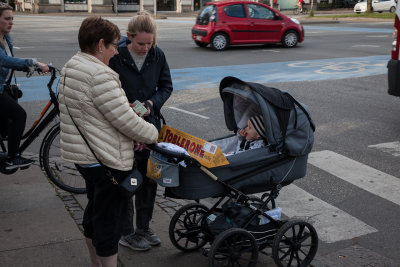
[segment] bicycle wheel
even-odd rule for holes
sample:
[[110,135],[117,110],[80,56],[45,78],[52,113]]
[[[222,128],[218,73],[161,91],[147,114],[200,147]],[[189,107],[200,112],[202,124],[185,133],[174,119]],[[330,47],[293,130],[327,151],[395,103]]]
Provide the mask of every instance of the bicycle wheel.
[[297,8],[293,9],[293,13],[294,15],[298,15],[299,14],[299,10],[300,9]]
[[45,136],[40,154],[40,160],[43,168],[47,176],[55,185],[64,190],[68,192],[73,193],[82,194],[86,192],[85,182],[78,170],[76,169],[74,164],[69,162],[64,161],[61,157],[60,144],[60,127],[58,123],[57,125],[50,129],[50,130]]

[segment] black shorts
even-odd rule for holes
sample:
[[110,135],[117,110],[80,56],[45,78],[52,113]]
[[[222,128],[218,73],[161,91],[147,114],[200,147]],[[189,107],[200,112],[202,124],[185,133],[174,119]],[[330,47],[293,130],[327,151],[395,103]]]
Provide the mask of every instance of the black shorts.
[[[85,237],[92,239],[92,243],[96,250],[96,255],[103,257],[112,256],[118,252],[118,244],[122,231],[122,215],[126,212],[128,200],[119,194],[118,187],[111,182],[109,177],[105,175],[104,167],[83,167],[76,165],[79,171],[85,179],[87,192],[88,203],[85,209],[82,226],[83,225]],[[109,169],[117,180],[120,181],[128,175],[129,171],[121,171],[113,169]]]

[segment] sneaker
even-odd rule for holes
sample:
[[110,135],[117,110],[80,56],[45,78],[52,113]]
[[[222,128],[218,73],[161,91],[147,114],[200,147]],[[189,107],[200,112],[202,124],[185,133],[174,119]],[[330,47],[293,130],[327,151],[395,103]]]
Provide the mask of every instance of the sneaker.
[[161,241],[160,238],[149,229],[145,230],[137,229],[136,232],[136,234],[143,237],[147,242],[149,244],[153,246],[155,246],[160,245]]
[[151,247],[146,241],[143,237],[139,236],[134,233],[124,236],[122,236],[119,241],[119,244],[123,246],[131,248],[132,250],[141,251],[146,251],[150,249]]
[[27,167],[34,163],[34,161],[29,159],[24,158],[20,156],[16,156],[13,158],[11,158],[7,159],[4,163],[6,171],[7,170],[12,170],[18,168],[22,168]]

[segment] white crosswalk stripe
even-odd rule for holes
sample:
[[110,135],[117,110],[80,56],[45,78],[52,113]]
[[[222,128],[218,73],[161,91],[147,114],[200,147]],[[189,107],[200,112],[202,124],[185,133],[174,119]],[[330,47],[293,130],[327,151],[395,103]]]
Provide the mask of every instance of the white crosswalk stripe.
[[382,151],[393,155],[394,156],[400,156],[400,142],[398,141],[394,141],[396,142],[391,142],[379,144],[367,146],[370,148],[375,148]]
[[284,214],[290,218],[296,217],[299,218],[303,218],[313,224],[317,231],[319,239],[327,243],[331,243],[343,240],[351,239],[355,237],[372,233],[377,231],[377,230],[345,212],[314,196],[300,188],[292,184],[282,189],[276,203],[281,207]]
[[[296,186],[291,184],[282,189],[277,200],[277,205],[282,208],[283,213],[290,218],[296,217],[300,217],[312,223],[317,230],[320,240],[330,243],[351,239],[355,237],[377,232],[378,230],[355,217]],[[375,169],[371,167],[331,151],[325,150],[316,152],[310,153],[308,163],[318,168],[360,188],[370,193],[399,205],[400,205],[400,179]],[[371,145],[370,148],[376,148],[396,156],[400,155],[400,142],[392,142],[383,144]]]
[[329,173],[369,192],[392,202],[400,206],[400,179],[348,158],[331,151],[325,151],[314,152],[310,154],[308,162],[313,165]]

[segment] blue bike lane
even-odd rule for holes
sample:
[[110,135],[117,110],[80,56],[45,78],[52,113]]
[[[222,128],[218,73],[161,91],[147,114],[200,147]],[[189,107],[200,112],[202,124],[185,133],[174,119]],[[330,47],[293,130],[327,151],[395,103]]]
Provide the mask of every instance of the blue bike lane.
[[[227,76],[234,76],[247,81],[255,82],[264,84],[282,82],[309,81],[337,79],[351,78],[378,75],[387,73],[386,65],[391,56],[378,56],[343,58],[335,58],[315,60],[295,61],[268,63],[205,67],[177,69],[172,69],[171,73],[173,81],[174,90],[187,90],[199,88],[218,87],[221,79]],[[20,101],[37,101],[50,99],[47,88],[48,76],[40,76],[30,78],[18,77],[17,81],[24,94]]]

